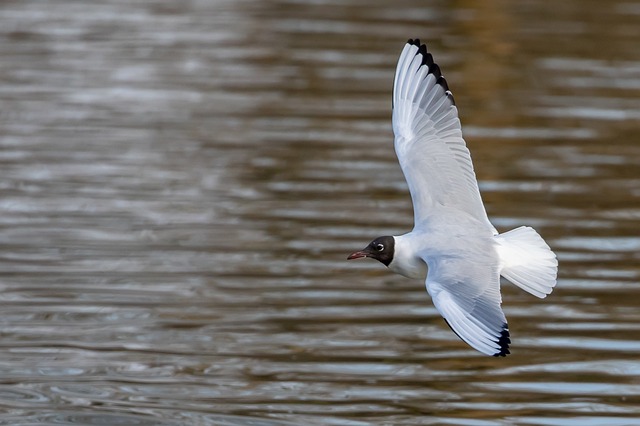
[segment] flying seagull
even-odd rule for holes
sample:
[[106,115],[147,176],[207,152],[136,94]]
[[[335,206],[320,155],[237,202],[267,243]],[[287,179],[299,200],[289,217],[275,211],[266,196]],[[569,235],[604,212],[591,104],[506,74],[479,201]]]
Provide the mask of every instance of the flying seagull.
[[525,226],[500,234],[489,221],[480,194],[469,151],[462,136],[461,127],[453,97],[438,66],[419,39],[409,39],[401,53],[394,78],[392,119],[395,151],[409,188],[414,210],[414,229],[405,235],[377,237],[365,248],[349,255],[348,260],[366,257],[378,260],[394,272],[409,278],[426,280],[426,288],[436,308],[454,332],[464,341],[475,349],[487,355],[504,356],[509,353],[510,336],[507,321],[501,308],[500,275],[532,295],[543,298],[550,294],[556,284],[558,262],[555,255],[536,230]]

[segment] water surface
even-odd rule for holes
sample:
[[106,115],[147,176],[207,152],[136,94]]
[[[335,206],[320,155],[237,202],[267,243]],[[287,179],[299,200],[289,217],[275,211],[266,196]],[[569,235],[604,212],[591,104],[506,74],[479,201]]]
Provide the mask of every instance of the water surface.
[[[172,4],[158,0],[88,2],[65,0],[55,2],[5,1],[0,6],[0,391],[0,424],[255,425],[634,425],[640,423],[640,237],[640,49],[640,8],[633,2],[567,1],[552,7],[546,2],[414,2],[195,1]],[[390,90],[396,58],[409,36],[426,40],[454,92],[489,216],[501,232],[526,223],[537,228],[560,257],[560,280],[555,292],[541,301],[505,283],[502,297],[513,337],[512,356],[499,359],[481,356],[456,338],[434,309],[421,283],[393,275],[374,262],[346,262],[346,255],[378,235],[404,233],[412,227],[411,203],[393,152],[390,122]]]

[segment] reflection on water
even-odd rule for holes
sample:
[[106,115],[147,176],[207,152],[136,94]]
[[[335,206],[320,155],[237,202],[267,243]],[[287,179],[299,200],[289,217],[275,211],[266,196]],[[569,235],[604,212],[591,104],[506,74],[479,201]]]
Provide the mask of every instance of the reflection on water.
[[[63,2],[54,6],[33,1],[8,1],[0,4],[0,163],[0,332],[0,404],[4,411],[0,424],[327,425],[420,424],[632,425],[640,422],[639,301],[640,135],[637,123],[640,102],[639,9],[630,3],[567,2],[552,8],[546,2],[433,4],[372,2],[222,1],[167,4],[161,1]],[[375,235],[408,231],[412,221],[411,204],[393,152],[390,124],[390,90],[395,61],[406,38],[418,36],[428,42],[453,88],[489,214],[501,231],[526,223],[536,227],[560,256],[560,282],[555,292],[542,302],[506,284],[503,303],[513,336],[513,354],[505,359],[482,357],[457,339],[443,323],[420,283],[392,275],[373,262],[346,263],[345,256]]]

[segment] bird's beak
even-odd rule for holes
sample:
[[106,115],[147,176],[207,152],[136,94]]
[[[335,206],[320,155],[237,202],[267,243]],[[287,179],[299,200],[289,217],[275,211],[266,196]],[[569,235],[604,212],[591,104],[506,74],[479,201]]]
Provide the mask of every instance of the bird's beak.
[[351,260],[365,257],[369,257],[370,253],[364,250],[360,250],[362,251],[357,251],[353,253],[348,256],[347,260]]

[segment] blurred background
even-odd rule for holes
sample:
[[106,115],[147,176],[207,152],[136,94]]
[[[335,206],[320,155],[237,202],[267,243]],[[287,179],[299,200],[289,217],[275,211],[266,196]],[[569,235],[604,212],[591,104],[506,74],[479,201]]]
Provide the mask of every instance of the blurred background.
[[[626,0],[498,1],[263,0],[154,0],[58,1],[4,0],[0,4],[0,407],[0,424],[245,425],[638,425],[640,418],[640,3]],[[411,202],[391,144],[391,88],[396,59],[409,37],[426,42],[453,90],[489,216],[500,232],[524,224],[536,227],[560,257],[560,281],[553,295],[541,301],[505,283],[502,296],[513,339],[512,356],[500,359],[482,356],[459,340],[443,323],[420,282],[393,275],[375,261],[346,262],[346,256],[379,235],[405,233],[412,228]]]

